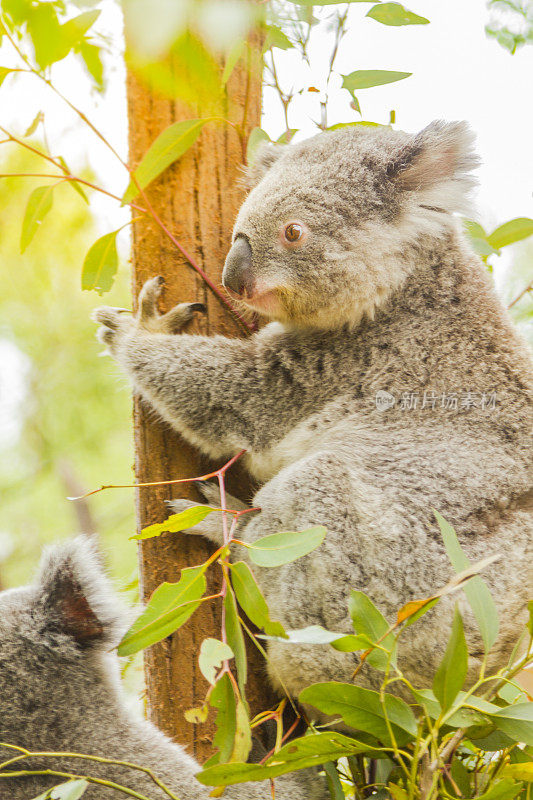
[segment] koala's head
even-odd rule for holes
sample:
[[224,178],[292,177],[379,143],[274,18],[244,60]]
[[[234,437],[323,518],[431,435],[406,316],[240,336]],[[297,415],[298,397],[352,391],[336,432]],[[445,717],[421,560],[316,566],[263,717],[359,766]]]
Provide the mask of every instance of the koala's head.
[[448,234],[453,212],[466,210],[468,193],[474,183],[469,173],[479,163],[472,149],[473,136],[465,123],[434,122],[414,136],[387,128],[349,127],[317,136],[296,145],[262,145],[248,173],[252,190],[240,210],[234,230],[233,244],[224,266],[223,283],[231,296],[263,315],[286,323],[326,327],[356,322],[365,314],[369,314],[401,284],[416,264],[416,250]]
[[119,639],[123,621],[118,604],[103,573],[94,547],[86,537],[80,537],[44,552],[38,576],[33,585],[0,592],[0,741],[42,749],[59,749],[58,744],[68,743],[69,719],[75,716],[73,709],[83,709],[84,699],[88,705],[95,700],[101,687],[112,683],[108,651]]

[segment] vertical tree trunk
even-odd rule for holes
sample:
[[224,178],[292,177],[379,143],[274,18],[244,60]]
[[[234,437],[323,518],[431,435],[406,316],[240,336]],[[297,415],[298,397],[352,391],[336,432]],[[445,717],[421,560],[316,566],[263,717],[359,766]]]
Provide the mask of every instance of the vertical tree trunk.
[[[243,146],[251,129],[259,124],[261,99],[261,57],[259,47],[251,51],[250,64],[236,68],[229,82],[226,117],[245,131],[242,140],[234,128],[221,122],[207,124],[197,144],[149,188],[149,199],[169,229],[216,283],[220,282],[221,269],[229,246],[234,218],[242,199],[240,172],[243,161]],[[201,761],[209,754],[213,728],[208,724],[196,726],[184,720],[184,710],[202,702],[208,687],[196,665],[201,641],[207,636],[220,637],[219,604],[208,602],[201,606],[190,621],[178,632],[145,652],[145,667],[149,718],[161,729],[180,742],[191,746],[190,750]],[[208,314],[193,324],[193,330],[208,334],[244,335],[240,327],[158,227],[149,220],[134,225],[133,246],[133,293],[136,297],[144,281],[152,276],[163,275],[166,281],[162,302],[162,311],[181,301],[199,301],[207,304]],[[197,452],[136,399],[134,411],[135,459],[136,478],[139,482],[165,480],[202,474],[210,466]],[[130,163],[135,166],[157,135],[165,128],[176,121],[202,115],[202,109],[186,110],[178,103],[150,92],[132,73],[128,75],[128,88]],[[176,534],[141,543],[140,552],[141,593],[145,600],[162,581],[177,581],[181,568],[203,563],[213,548],[199,537]],[[138,490],[137,515],[139,528],[167,518],[164,500],[179,496],[194,496],[193,486],[186,484],[181,487],[160,487]],[[266,691],[254,687],[254,670],[252,665],[248,694],[253,706],[254,694],[264,708]],[[243,475],[238,485],[232,484],[230,490],[245,497],[250,497],[250,488]]]

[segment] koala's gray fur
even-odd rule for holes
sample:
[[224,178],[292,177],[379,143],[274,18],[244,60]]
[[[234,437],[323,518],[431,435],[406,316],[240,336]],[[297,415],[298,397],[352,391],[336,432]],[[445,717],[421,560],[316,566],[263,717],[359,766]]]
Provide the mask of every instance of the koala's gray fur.
[[[149,723],[131,714],[122,695],[118,675],[118,661],[110,649],[117,644],[125,622],[118,600],[104,576],[93,546],[87,538],[80,537],[66,544],[53,548],[43,557],[39,576],[33,585],[0,593],[0,742],[23,747],[34,752],[60,752],[85,754],[137,764],[149,769],[181,800],[208,800],[210,789],[200,784],[194,776],[201,768],[184,749],[171,741]],[[144,773],[127,768],[72,758],[43,758],[29,758],[8,767],[4,771],[50,769],[114,781],[155,800],[169,798]],[[326,800],[325,785],[312,770],[276,779],[276,796],[284,800]],[[0,800],[29,800],[65,779],[57,777],[3,777],[0,769]],[[233,786],[224,793],[234,800],[270,800],[270,782]],[[124,796],[119,791],[92,785],[83,796],[90,800],[108,800]],[[0,745],[0,763],[19,754]]]
[[[350,588],[365,591],[392,621],[405,601],[430,595],[453,575],[431,508],[437,509],[456,529],[463,548],[473,562],[495,552],[503,557],[485,573],[501,616],[500,634],[488,668],[501,667],[522,628],[532,584],[532,446],[531,361],[493,289],[486,268],[472,251],[453,212],[465,209],[477,159],[472,150],[472,136],[465,124],[435,122],[415,136],[386,129],[344,129],[289,146],[261,150],[251,174],[254,186],[239,212],[223,279],[240,292],[243,303],[275,321],[247,340],[170,334],[166,316],[158,317],[155,305],[161,286],[156,279],[144,286],[142,313],[133,319],[108,308],[97,311],[101,339],[130,377],[135,388],[162,417],[210,456],[220,459],[245,447],[250,473],[263,484],[251,503],[262,511],[242,518],[236,535],[248,542],[281,530],[302,530],[321,523],[329,530],[324,544],[311,555],[277,570],[254,568],[274,617],[291,630],[318,623],[333,631],[351,632],[347,603]],[[283,683],[294,695],[314,680],[350,680],[359,657],[323,647],[269,644],[269,674],[276,687]],[[427,686],[443,653],[456,596],[445,598],[405,634],[398,664],[413,683]],[[463,596],[459,597],[473,669],[478,667],[484,649],[475,621]],[[291,246],[283,239],[285,226],[293,221],[308,229],[302,242]],[[460,393],[458,409],[442,407],[441,393],[477,392],[473,408]],[[221,532],[214,514],[196,528],[219,543]],[[376,409],[376,393],[391,392],[397,403],[386,411]],[[365,667],[357,676],[360,684],[375,688],[381,677]],[[418,407],[403,411],[400,401],[403,393],[419,394]],[[497,392],[496,409],[481,408],[481,394]],[[191,505],[177,500],[175,511]]]

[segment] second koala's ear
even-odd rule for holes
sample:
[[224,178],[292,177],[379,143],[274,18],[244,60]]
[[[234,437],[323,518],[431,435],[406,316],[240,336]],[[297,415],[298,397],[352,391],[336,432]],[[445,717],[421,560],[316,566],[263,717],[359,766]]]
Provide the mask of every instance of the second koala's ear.
[[283,155],[286,145],[278,145],[267,142],[261,142],[254,151],[250,162],[247,166],[245,171],[247,188],[252,188],[258,184],[269,170],[278,160]]
[[426,190],[448,181],[462,182],[464,189],[468,190],[474,183],[474,179],[468,174],[479,165],[480,161],[474,149],[475,136],[466,122],[454,122],[434,121],[413,137],[411,141],[402,147],[396,156],[387,167],[388,176],[403,189],[410,191]]
[[60,641],[71,643],[81,649],[97,647],[108,647],[116,644],[123,626],[122,616],[118,599],[104,573],[95,547],[88,537],[80,536],[63,544],[49,548],[42,556],[36,587],[37,593],[36,610],[42,635],[56,638],[60,634]]

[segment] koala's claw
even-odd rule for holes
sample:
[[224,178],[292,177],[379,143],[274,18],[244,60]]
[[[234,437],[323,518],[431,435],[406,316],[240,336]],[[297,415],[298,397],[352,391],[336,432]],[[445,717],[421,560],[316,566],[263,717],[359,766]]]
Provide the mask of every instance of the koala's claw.
[[145,282],[138,297],[139,311],[139,316],[141,322],[152,318],[157,315],[157,301],[161,294],[165,281],[162,276],[157,276]]

